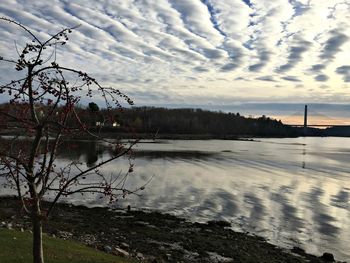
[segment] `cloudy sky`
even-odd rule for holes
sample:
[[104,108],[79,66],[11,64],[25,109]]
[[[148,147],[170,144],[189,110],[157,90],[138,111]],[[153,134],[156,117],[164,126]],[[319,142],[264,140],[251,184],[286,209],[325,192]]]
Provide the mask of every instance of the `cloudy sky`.
[[[82,69],[93,75],[103,83],[116,86],[133,98],[137,105],[199,106],[213,109],[239,110],[245,103],[253,104],[274,105],[269,108],[276,110],[276,104],[282,109],[284,103],[316,103],[323,105],[326,115],[330,104],[350,104],[350,0],[81,0],[34,0],[1,0],[0,15],[14,19],[26,25],[44,38],[62,28],[81,25],[71,36],[69,43],[59,51],[59,60],[61,64]],[[5,23],[0,23],[0,54],[14,55],[14,40],[20,43],[24,41],[25,34]],[[1,64],[1,82],[11,75],[8,65]],[[342,116],[349,116],[344,109],[349,107],[343,107]],[[273,115],[284,115],[277,110]],[[295,112],[303,110],[298,108]]]

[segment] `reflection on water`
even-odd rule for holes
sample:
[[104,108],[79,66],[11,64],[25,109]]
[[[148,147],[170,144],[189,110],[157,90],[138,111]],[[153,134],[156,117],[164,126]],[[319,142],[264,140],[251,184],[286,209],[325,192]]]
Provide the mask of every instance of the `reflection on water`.
[[[320,254],[326,251],[334,253],[339,260],[350,260],[350,138],[296,138],[294,139],[263,139],[257,142],[247,141],[221,141],[217,140],[201,141],[167,141],[163,143],[140,143],[135,149],[135,173],[130,176],[127,183],[129,187],[134,188],[141,185],[154,175],[154,178],[141,197],[131,196],[117,203],[120,207],[129,204],[133,207],[157,209],[173,213],[199,221],[217,220],[221,219],[231,221],[236,230],[251,232],[267,238],[270,242],[290,246],[301,246],[311,253]],[[109,155],[108,147],[102,143],[90,142],[69,142],[78,145],[71,150],[60,153],[60,161],[62,165],[70,159],[79,160],[89,166],[102,159],[106,159]],[[102,170],[112,175],[128,167],[127,159],[121,159],[105,166]],[[81,198],[76,196],[74,202],[93,205],[100,204],[100,199],[94,196]]]
[[331,202],[332,206],[338,207],[340,208],[349,209],[350,207],[350,201],[349,203],[350,196],[349,192],[350,189],[347,188],[345,189],[340,190],[337,194],[332,196]]

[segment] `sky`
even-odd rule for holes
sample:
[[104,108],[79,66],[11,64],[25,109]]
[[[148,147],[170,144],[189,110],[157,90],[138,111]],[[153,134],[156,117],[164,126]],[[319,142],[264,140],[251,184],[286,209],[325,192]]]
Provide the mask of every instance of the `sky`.
[[[350,117],[349,107],[350,99],[350,0],[78,0],[34,0],[1,0],[0,15],[11,18],[26,25],[43,39],[63,28],[80,25],[73,33],[67,45],[58,50],[58,60],[60,64],[83,70],[95,77],[103,84],[116,87],[132,97],[137,106],[145,105],[175,107],[200,107],[214,110],[237,111],[251,115],[267,115],[283,119],[303,110],[303,104],[313,104],[326,115],[343,122]],[[16,56],[14,44],[23,44],[27,35],[11,25],[0,22],[0,53],[9,56]],[[0,63],[0,83],[15,76],[10,66]]]

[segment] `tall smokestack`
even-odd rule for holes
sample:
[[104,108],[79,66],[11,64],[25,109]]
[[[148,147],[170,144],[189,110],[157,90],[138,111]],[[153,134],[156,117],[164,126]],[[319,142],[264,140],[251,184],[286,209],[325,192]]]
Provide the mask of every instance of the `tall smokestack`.
[[304,114],[304,136],[308,135],[307,134],[307,113],[308,107],[309,106],[305,105]]

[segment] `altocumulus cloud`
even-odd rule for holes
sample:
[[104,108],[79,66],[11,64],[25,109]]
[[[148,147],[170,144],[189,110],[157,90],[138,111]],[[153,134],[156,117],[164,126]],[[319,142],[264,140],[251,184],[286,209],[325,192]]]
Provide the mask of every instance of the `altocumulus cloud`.
[[[219,104],[237,101],[300,101],[306,98],[312,101],[350,101],[350,95],[337,87],[346,87],[350,81],[350,68],[343,63],[350,60],[349,52],[350,48],[350,5],[348,1],[340,0],[325,1],[313,0],[168,0],[115,0],[111,1],[97,0],[55,0],[49,1],[1,0],[0,15],[14,19],[24,24],[43,38],[63,27],[80,25],[66,47],[58,50],[59,63],[85,70],[99,78],[104,84],[117,86],[133,96],[137,104],[168,103],[204,103]],[[2,55],[15,58],[14,39],[18,45],[23,45],[26,35],[11,25],[0,22],[0,48]],[[15,77],[13,70],[8,66],[0,62],[1,82],[5,82]],[[327,93],[323,90],[308,90],[318,82],[328,86]],[[299,89],[295,88],[297,83],[305,86],[305,92],[301,98]]]
[[336,69],[336,73],[337,73],[343,76],[344,83],[345,82],[350,82],[350,65],[346,65],[348,66],[343,66],[339,67]]

